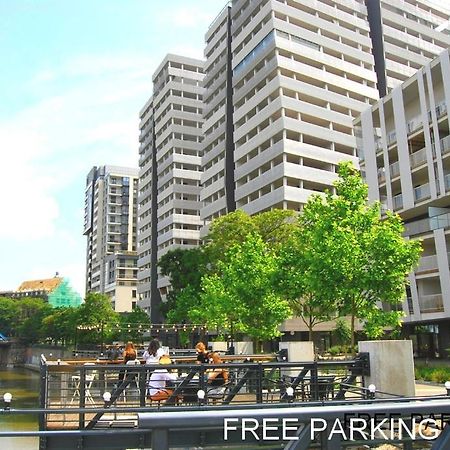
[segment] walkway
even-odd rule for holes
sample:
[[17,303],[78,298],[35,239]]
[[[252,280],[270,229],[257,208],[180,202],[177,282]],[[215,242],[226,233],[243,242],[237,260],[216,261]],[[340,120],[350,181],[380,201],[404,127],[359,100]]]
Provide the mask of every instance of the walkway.
[[416,381],[415,388],[416,386],[416,396],[427,396],[440,395],[444,395],[446,394],[446,390],[443,384],[441,385],[436,385],[426,384]]

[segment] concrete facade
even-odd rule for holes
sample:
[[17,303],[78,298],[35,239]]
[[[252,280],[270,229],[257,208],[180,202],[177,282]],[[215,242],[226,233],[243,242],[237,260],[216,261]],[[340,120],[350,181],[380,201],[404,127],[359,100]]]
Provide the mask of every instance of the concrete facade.
[[158,274],[157,265],[159,258],[171,249],[193,247],[198,245],[201,224],[199,195],[200,190],[203,90],[202,84],[203,74],[203,62],[195,59],[169,54],[164,59],[153,75],[153,95],[141,111],[139,175],[138,244],[139,251],[138,266],[138,285],[139,305],[151,315],[152,321],[156,323],[160,321],[158,305],[165,297],[169,284],[168,280]]
[[[300,211],[310,195],[330,188],[336,177],[336,167],[341,160],[350,160],[358,166],[352,120],[371,104],[420,68],[450,44],[448,32],[448,11],[426,0],[410,1],[319,0],[312,5],[304,0],[234,0],[214,21],[206,34],[205,95],[201,218],[205,221],[204,236],[211,220],[236,208],[240,208],[251,214],[277,208]],[[231,128],[233,135],[233,161],[229,158],[231,146],[226,137]],[[231,103],[233,107],[232,119],[226,111]]]
[[370,376],[365,376],[365,388],[372,384],[381,392],[376,394],[376,398],[391,398],[391,394],[409,397],[415,396],[415,378],[412,341],[408,340],[392,340],[388,341],[363,341],[358,343],[358,351],[369,353],[370,369]]
[[419,352],[426,351],[423,356],[445,355],[444,348],[450,347],[447,330],[450,324],[450,271],[449,266],[450,240],[450,140],[448,106],[450,102],[450,52],[446,50],[380,101],[362,114],[355,124],[361,138],[358,142],[361,159],[361,167],[368,183],[370,201],[379,200],[384,208],[397,212],[405,220],[405,237],[422,240],[423,252],[417,268],[409,275],[410,284],[403,307],[407,331],[418,339],[414,326],[421,325],[427,329],[427,342],[415,342],[415,350]]
[[[136,299],[137,268],[136,263],[136,230],[138,169],[106,165],[92,168],[87,177],[85,193],[85,204],[84,233],[87,238],[86,267],[86,292],[100,292],[108,295],[115,310],[120,312],[131,311]],[[127,264],[120,265],[127,259]]]

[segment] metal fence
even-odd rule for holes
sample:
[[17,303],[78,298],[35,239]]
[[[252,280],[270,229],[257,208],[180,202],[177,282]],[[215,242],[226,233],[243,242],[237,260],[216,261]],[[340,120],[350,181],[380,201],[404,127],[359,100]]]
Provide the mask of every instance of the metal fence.
[[[79,365],[68,364],[61,361],[49,363],[43,359],[41,365],[41,379],[40,408],[50,410],[64,408],[68,411],[61,414],[44,414],[40,419],[40,429],[91,429],[105,422],[133,426],[137,418],[127,413],[110,415],[99,414],[96,409],[105,405],[124,410],[135,407],[150,407],[158,409],[174,406],[180,408],[199,405],[208,406],[255,404],[341,400],[347,398],[367,398],[368,392],[364,387],[364,376],[369,374],[368,355],[362,354],[350,361],[308,362],[276,362],[260,363],[247,361],[217,365],[177,364],[166,366],[177,378],[168,387],[168,399],[156,400],[148,395],[151,388],[151,374],[162,366],[154,365],[137,365],[107,364],[106,361]],[[215,370],[225,370],[228,375],[222,384],[211,383],[210,375]],[[200,400],[198,395],[199,391],[205,393]]]

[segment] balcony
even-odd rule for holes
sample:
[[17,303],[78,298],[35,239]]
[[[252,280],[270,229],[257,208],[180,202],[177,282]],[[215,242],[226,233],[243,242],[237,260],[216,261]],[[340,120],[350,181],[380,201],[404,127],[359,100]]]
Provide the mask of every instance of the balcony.
[[430,198],[431,194],[430,193],[430,187],[429,182],[425,184],[421,185],[414,188],[414,197],[416,202],[421,201]]
[[411,168],[413,169],[427,162],[426,149],[427,148],[423,148],[415,152],[410,155],[410,160]]
[[407,133],[410,134],[422,127],[422,124],[420,116],[418,117],[416,117],[407,123]]
[[444,311],[442,294],[435,294],[433,295],[425,295],[419,296],[419,304],[421,313],[431,313],[442,312]]
[[385,180],[385,171],[384,167],[380,168],[379,168],[377,172],[378,177],[378,181],[379,183],[383,183]]
[[442,155],[446,154],[450,152],[450,135],[445,137],[440,140],[441,152]]
[[418,267],[415,271],[416,274],[423,273],[425,273],[435,271],[438,269],[438,265],[437,256],[435,255],[430,255],[428,256],[424,256],[420,258]]
[[387,133],[387,142],[388,146],[389,146],[395,143],[397,139],[396,136],[396,132],[394,131]]
[[443,102],[436,106],[436,114],[438,119],[444,115],[447,111],[447,106],[445,102]]
[[394,211],[403,208],[403,201],[402,194],[399,194],[393,197],[393,207]]
[[395,177],[399,176],[400,172],[399,162],[397,161],[396,161],[389,166],[391,178],[395,178]]

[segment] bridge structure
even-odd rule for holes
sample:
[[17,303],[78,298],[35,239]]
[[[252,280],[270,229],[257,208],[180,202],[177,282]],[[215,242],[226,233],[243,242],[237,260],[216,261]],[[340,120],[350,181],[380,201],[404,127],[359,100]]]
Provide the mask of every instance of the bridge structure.
[[[365,381],[371,370],[367,354],[360,354],[350,361],[306,362],[291,363],[247,357],[220,365],[229,372],[228,382],[219,390],[208,383],[208,372],[220,367],[182,362],[169,367],[178,375],[165,401],[155,402],[146,397],[150,374],[162,366],[109,364],[106,360],[81,364],[75,361],[48,361],[42,358],[40,370],[41,386],[39,409],[18,410],[5,403],[0,415],[35,414],[39,416],[39,430],[15,432],[1,431],[0,436],[18,437],[38,436],[41,450],[66,449],[124,449],[133,448],[159,450],[175,448],[284,448],[288,450],[318,448],[329,450],[375,445],[391,442],[411,450],[416,440],[429,441],[425,432],[412,434],[412,415],[439,416],[442,420],[433,422],[433,448],[440,450],[450,448],[448,427],[444,428],[446,417],[450,419],[450,396],[403,398],[379,392],[374,386],[367,387]],[[368,429],[347,438],[350,422],[345,419],[357,413],[367,421],[380,419],[381,413],[404,418],[403,434],[399,435],[397,425],[385,424],[372,435]],[[330,429],[337,423],[341,424],[341,434],[332,433],[330,440]],[[322,419],[315,429],[311,419]],[[288,436],[283,425],[287,421],[289,425]],[[296,428],[292,429],[292,421],[296,421]]]

